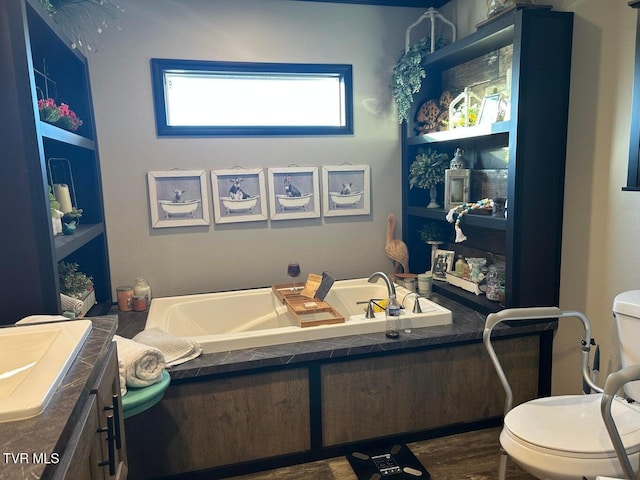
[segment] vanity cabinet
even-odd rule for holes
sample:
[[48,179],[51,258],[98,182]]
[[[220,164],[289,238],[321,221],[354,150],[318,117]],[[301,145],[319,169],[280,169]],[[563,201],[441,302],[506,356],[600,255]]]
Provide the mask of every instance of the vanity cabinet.
[[[456,251],[456,256],[488,258],[488,263],[504,263],[506,292],[503,307],[558,305],[559,293],[564,181],[572,38],[573,13],[555,11],[545,8],[525,8],[500,17],[480,27],[473,33],[428,55],[423,65],[426,72],[421,91],[414,100],[415,113],[429,99],[438,100],[444,90],[456,94],[467,87],[482,99],[496,93],[506,107],[501,116],[483,114],[480,125],[426,133],[419,132],[415,117],[403,123],[403,237],[410,251],[410,272],[421,272],[430,269],[431,247],[420,238],[420,231],[428,221],[443,222],[451,236],[438,248]],[[461,226],[468,240],[456,244],[454,226],[446,221],[447,210],[443,208],[426,208],[430,199],[427,191],[409,188],[408,178],[410,165],[418,153],[429,148],[452,158],[457,148],[461,148],[471,170],[471,202],[496,196],[507,197],[507,217],[497,217],[487,213],[462,215]],[[434,290],[484,313],[500,310],[500,304],[442,281],[434,282]],[[438,202],[443,205],[442,191]]]
[[97,375],[97,379],[92,387],[81,413],[76,432],[72,437],[67,448],[69,453],[65,453],[69,460],[68,465],[63,463],[56,473],[55,478],[74,480],[96,480],[101,479],[123,480],[127,478],[128,470],[124,424],[119,382],[118,365],[115,344],[112,343],[105,361]]
[[[29,314],[61,314],[57,265],[60,260],[79,264],[79,270],[93,277],[97,303],[105,309],[112,303],[97,140],[92,104],[87,60],[60,32],[37,0],[5,0],[0,5],[0,64],[2,69],[0,95],[4,119],[0,133],[3,162],[0,188],[4,201],[1,209],[4,228],[2,262],[5,281],[2,286],[4,314],[0,323],[12,323]],[[68,184],[72,205],[83,210],[76,233],[70,235],[54,235],[47,191],[51,182]],[[66,103],[82,121],[82,125],[74,132],[40,121],[38,99],[53,98],[57,104]],[[102,313],[97,305],[92,313]]]

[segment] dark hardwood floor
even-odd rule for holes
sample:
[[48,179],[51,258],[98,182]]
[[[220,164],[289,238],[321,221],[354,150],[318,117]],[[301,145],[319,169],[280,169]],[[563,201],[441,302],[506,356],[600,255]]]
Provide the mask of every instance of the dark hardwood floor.
[[[429,472],[432,480],[495,480],[498,474],[499,448],[499,428],[489,429],[407,444],[411,450]],[[235,477],[236,480],[358,480],[345,457],[336,458]],[[508,464],[507,476],[508,480],[535,480],[535,478],[522,470],[514,461],[510,460]]]

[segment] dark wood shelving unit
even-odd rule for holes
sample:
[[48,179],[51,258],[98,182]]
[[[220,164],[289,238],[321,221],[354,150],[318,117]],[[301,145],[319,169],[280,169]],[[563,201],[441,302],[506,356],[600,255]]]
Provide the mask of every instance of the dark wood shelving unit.
[[[459,71],[472,72],[466,80],[469,84],[487,82],[488,74],[481,68],[510,69],[509,100],[509,119],[486,125],[456,128],[452,130],[416,135],[417,125],[413,118],[403,124],[403,238],[410,250],[410,271],[417,273],[430,269],[430,247],[420,239],[420,229],[427,221],[440,221],[449,226],[452,235],[440,248],[463,254],[466,248],[504,261],[506,285],[505,307],[516,307],[558,305],[566,145],[573,20],[573,13],[534,8],[514,11],[486,24],[473,33],[427,56],[423,64],[427,74],[420,93],[414,99],[415,112],[428,99],[438,99]],[[460,225],[469,240],[455,244],[453,226],[446,221],[447,212],[444,208],[428,209],[428,192],[408,188],[409,168],[417,152],[429,148],[452,156],[456,148],[463,148],[472,169],[499,168],[482,166],[488,152],[504,152],[504,165],[500,170],[506,176],[507,218],[481,214],[465,214]],[[496,311],[503,307],[496,303],[443,282],[435,282],[434,290],[484,313]]]
[[[11,232],[4,236],[3,274],[9,280],[3,290],[8,300],[3,302],[4,314],[0,323],[12,323],[29,314],[61,314],[60,292],[56,266],[60,260],[79,263],[79,270],[93,277],[98,305],[91,311],[102,311],[111,304],[111,289],[99,159],[87,60],[59,30],[37,0],[6,0],[0,4],[0,15],[8,29],[2,32],[3,39],[0,43],[0,62],[3,66],[3,87],[0,91],[0,99],[11,122],[5,122],[0,132],[0,143],[8,153],[0,183],[6,198],[11,199],[12,208],[19,208],[21,212],[13,222]],[[48,188],[52,178],[49,168],[50,158],[63,158],[68,164],[72,174],[74,194],[73,206],[84,210],[75,234],[67,236],[53,234],[48,195]],[[66,103],[83,122],[75,133],[41,121],[36,101],[44,98],[48,81],[56,82],[52,95],[57,104]]]

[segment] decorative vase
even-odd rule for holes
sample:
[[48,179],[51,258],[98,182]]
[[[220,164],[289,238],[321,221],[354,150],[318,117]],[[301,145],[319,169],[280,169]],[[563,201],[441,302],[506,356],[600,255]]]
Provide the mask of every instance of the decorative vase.
[[437,202],[437,191],[436,186],[432,186],[429,190],[430,196],[430,202],[427,206],[427,208],[440,208],[440,206]]

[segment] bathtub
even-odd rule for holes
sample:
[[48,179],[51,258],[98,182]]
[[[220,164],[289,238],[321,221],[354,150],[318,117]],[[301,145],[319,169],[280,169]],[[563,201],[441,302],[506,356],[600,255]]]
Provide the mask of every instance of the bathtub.
[[292,197],[285,195],[280,194],[276,195],[276,199],[277,198],[282,210],[288,209],[301,208],[305,210],[311,199],[312,194],[310,193],[297,197]]
[[347,206],[351,206],[355,207],[361,199],[364,192],[355,192],[348,194],[342,194],[338,192],[330,192],[330,197],[335,209],[336,208]]
[[[301,328],[270,288],[171,297],[153,298],[144,329],[158,327],[174,335],[188,337],[200,343],[204,353],[210,353],[358,334],[384,334],[385,312],[375,313],[375,319],[365,319],[366,302],[370,299],[382,299],[387,297],[387,288],[382,280],[373,284],[364,279],[336,281],[325,300],[346,318],[344,323],[323,325]],[[423,314],[412,314],[415,296],[407,297],[400,319],[401,330],[453,323],[451,311],[424,298],[419,299]],[[397,298],[401,303],[409,291],[402,287],[397,287]]]
[[182,202],[175,202],[167,200],[160,200],[159,202],[167,218],[174,215],[190,215],[193,217],[194,213],[197,209],[200,202],[200,200],[193,200]]
[[222,202],[224,207],[228,214],[239,211],[249,210],[252,214],[259,198],[259,196],[252,197],[243,199],[235,199],[228,197],[221,197]]

